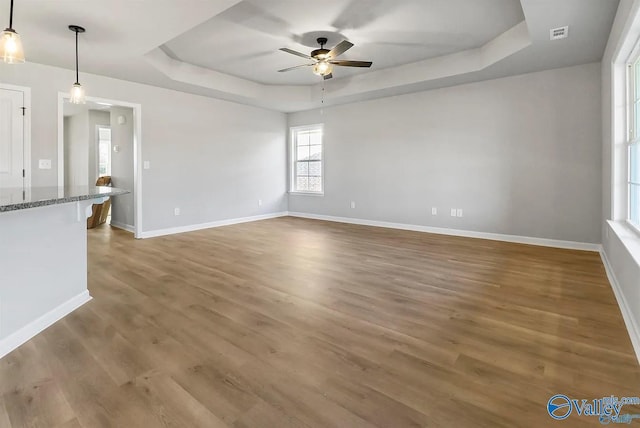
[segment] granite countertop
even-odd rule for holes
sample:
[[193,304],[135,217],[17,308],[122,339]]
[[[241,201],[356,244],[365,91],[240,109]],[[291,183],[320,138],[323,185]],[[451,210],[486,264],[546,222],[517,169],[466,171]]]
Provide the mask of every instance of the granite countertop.
[[111,187],[89,186],[76,186],[72,187],[40,187],[18,188],[0,188],[0,213],[5,212],[73,202],[121,195],[131,193],[127,190]]

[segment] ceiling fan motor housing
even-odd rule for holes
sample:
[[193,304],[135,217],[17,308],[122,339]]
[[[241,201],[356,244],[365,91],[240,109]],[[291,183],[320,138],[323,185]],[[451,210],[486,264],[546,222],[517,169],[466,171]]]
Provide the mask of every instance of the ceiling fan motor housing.
[[318,60],[326,59],[327,55],[330,51],[331,50],[325,49],[324,50],[324,46],[328,41],[328,39],[324,37],[321,37],[317,39],[317,43],[320,45],[320,49],[313,50],[311,53],[312,57]]
[[317,49],[312,51],[311,54],[312,57],[319,60],[326,59],[328,54],[330,51],[331,50],[320,48],[322,49]]

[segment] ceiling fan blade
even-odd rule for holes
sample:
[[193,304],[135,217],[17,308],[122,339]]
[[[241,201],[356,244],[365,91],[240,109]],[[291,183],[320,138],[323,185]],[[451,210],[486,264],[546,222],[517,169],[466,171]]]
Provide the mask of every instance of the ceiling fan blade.
[[355,45],[351,44],[353,43],[344,40],[341,42],[332,49],[331,50],[327,55],[330,58],[334,58],[340,55],[348,50]]
[[333,65],[341,66],[354,67],[371,67],[372,63],[373,62],[367,61],[361,61],[341,60],[330,60],[329,63]]
[[312,63],[310,64],[304,64],[291,67],[279,70],[277,71],[280,72],[287,72],[298,68],[312,66],[316,64]]
[[332,73],[330,73],[328,74],[323,76],[323,79],[326,80],[333,78],[333,77]]
[[313,59],[312,57],[306,54],[295,51],[288,48],[280,48],[281,51],[292,54],[298,56],[308,59]]

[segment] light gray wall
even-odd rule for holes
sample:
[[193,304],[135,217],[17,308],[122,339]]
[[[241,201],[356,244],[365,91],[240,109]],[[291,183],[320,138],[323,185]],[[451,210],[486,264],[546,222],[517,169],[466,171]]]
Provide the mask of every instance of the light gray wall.
[[89,167],[88,163],[89,155],[89,114],[88,110],[82,110],[77,113],[66,118],[65,123],[66,129],[64,130],[65,140],[64,146],[65,168],[65,186],[86,186],[89,181]]
[[[110,116],[111,136],[112,148],[118,146],[118,152],[112,151],[112,174],[112,186],[127,189],[134,189],[134,118],[133,109],[121,107],[112,107]],[[135,192],[113,198],[112,205],[112,217],[111,221],[117,225],[134,226],[134,199]],[[119,118],[124,118],[124,123],[119,123]]]
[[[600,64],[588,64],[354,104],[294,114],[289,115],[289,126],[324,123],[325,137],[325,197],[289,195],[290,211],[486,232],[592,243],[600,243],[601,197],[601,143]],[[450,208],[463,208],[464,217],[456,219],[450,216]],[[431,207],[438,207],[438,216],[431,216]],[[350,201],[356,201],[356,209],[350,209]]]
[[[615,177],[616,173],[612,168],[613,129],[614,125],[612,119],[614,112],[618,114],[624,114],[624,108],[615,108],[612,101],[614,78],[613,80],[614,69],[612,63],[618,50],[625,41],[623,30],[632,13],[632,9],[640,4],[639,0],[621,0],[618,11],[602,62],[602,96],[603,102],[602,119],[603,127],[602,150],[603,176],[602,184],[603,194],[603,220],[620,220],[619,218],[612,218],[612,208],[614,204],[612,191],[612,183],[617,181]],[[626,237],[622,238],[617,234],[625,227],[623,222],[618,221],[618,226],[623,225],[614,229],[608,222],[603,221],[601,225],[604,231],[603,236],[603,250],[610,264],[611,269],[621,293],[627,305],[628,313],[636,327],[629,331],[637,342],[640,324],[640,265],[637,253],[634,257],[622,239],[635,244],[636,253],[640,250],[639,239],[631,232],[625,233]],[[625,197],[626,190],[617,191],[617,197]],[[624,86],[624,70],[620,77]],[[620,180],[619,186],[625,186],[624,181]]]
[[110,126],[110,113],[107,111],[89,110],[89,137],[88,182],[89,185],[95,185],[98,175],[98,160],[97,151],[98,141],[97,126]]
[[[109,112],[92,110],[85,106],[73,106],[74,115],[64,116],[64,154],[65,162],[64,166],[65,186],[77,186],[94,185],[97,178],[97,138],[96,125],[103,125],[110,126],[110,117]],[[65,104],[65,108],[70,105]]]
[[[143,231],[149,231],[283,211],[287,209],[286,186],[286,114],[263,109],[95,75],[81,74],[81,81],[89,96],[142,104],[142,159],[151,161],[151,169],[143,171]],[[57,184],[57,105],[59,92],[67,93],[73,80],[73,71],[31,63],[17,66],[2,67],[0,78],[5,83],[30,87],[32,91],[32,185],[37,186],[50,186]],[[53,168],[49,170],[38,170],[38,159],[51,159]],[[174,207],[181,207],[182,216],[174,216]],[[258,206],[257,199],[262,199],[264,205]]]

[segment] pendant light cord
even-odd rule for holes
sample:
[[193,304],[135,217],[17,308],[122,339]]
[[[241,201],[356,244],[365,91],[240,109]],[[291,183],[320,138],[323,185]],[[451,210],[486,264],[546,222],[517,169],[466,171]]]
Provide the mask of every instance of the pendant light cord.
[[10,20],[9,29],[13,29],[13,24],[12,26],[13,18],[13,14],[14,0],[11,0],[10,7]]
[[79,74],[78,55],[78,32],[77,30],[75,31],[76,35],[76,84],[79,84]]

